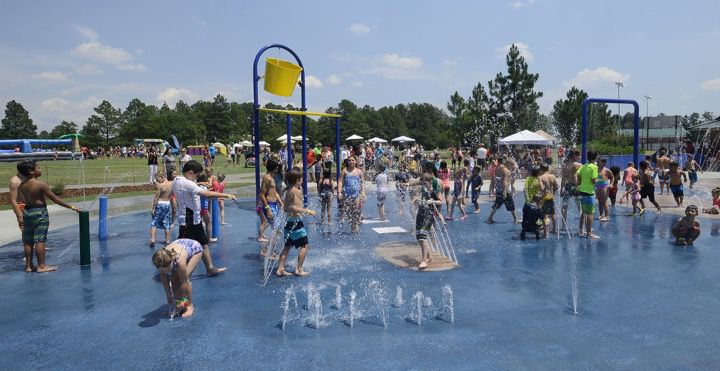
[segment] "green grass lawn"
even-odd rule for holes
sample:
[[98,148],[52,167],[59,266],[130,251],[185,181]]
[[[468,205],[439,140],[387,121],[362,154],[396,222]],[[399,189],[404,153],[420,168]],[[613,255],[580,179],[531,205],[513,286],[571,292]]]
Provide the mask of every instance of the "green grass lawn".
[[[147,165],[147,159],[99,159],[83,161],[64,160],[50,161],[39,161],[44,175],[40,178],[52,186],[60,183],[67,185],[76,184],[82,184],[83,171],[86,185],[105,185],[111,183],[123,183],[144,184],[149,182],[149,169]],[[227,174],[253,173],[255,168],[234,167],[228,167],[226,156],[217,156],[215,163],[215,173],[222,172]],[[7,182],[16,172],[16,162],[1,162],[0,167],[0,177],[6,186]],[[195,160],[202,162],[201,156],[193,156]],[[161,164],[158,171],[162,170]]]

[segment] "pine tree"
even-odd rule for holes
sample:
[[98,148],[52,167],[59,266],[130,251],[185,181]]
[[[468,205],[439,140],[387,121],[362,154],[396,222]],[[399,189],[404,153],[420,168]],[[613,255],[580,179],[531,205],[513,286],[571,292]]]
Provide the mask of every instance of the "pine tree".
[[561,142],[567,145],[574,145],[578,144],[580,140],[581,120],[581,108],[582,102],[589,96],[586,92],[573,86],[566,94],[566,99],[562,99],[555,102],[553,109],[552,116]]
[[37,138],[37,127],[29,116],[28,111],[19,103],[14,100],[12,100],[7,103],[5,111],[5,118],[2,119],[2,126],[0,129],[0,137],[7,139],[20,139]]
[[489,98],[482,84],[478,83],[472,91],[472,96],[467,101],[469,128],[467,134],[472,140],[473,144],[477,144],[484,141],[485,134],[489,125]]

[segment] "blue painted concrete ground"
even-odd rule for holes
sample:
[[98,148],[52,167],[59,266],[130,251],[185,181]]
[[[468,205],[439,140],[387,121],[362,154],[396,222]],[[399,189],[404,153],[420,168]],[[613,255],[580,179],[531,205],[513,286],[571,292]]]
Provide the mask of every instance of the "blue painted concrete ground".
[[[489,205],[465,222],[456,221],[449,224],[461,266],[455,270],[423,273],[395,267],[374,254],[375,246],[383,242],[414,239],[410,234],[377,235],[368,223],[358,237],[339,232],[337,225],[325,236],[315,224],[310,227],[311,248],[306,266],[311,272],[310,277],[271,278],[266,288],[261,285],[261,263],[256,240],[256,217],[249,203],[227,208],[228,225],[223,227],[221,241],[212,247],[216,265],[228,267],[227,274],[208,279],[201,264],[193,279],[196,313],[191,319],[167,320],[163,292],[150,261],[152,250],[147,247],[148,212],[136,213],[109,219],[111,236],[105,245],[93,241],[91,269],[80,269],[76,226],[50,234],[48,263],[61,265],[58,272],[46,274],[23,273],[19,242],[0,247],[0,318],[2,334],[0,369],[266,369],[270,368],[349,369],[699,369],[714,369],[720,362],[720,277],[717,239],[720,221],[701,219],[703,234],[693,248],[671,246],[669,229],[676,216],[649,214],[642,217],[616,216],[611,222],[595,225],[601,241],[568,238],[519,241],[519,229],[504,210],[497,211],[498,225],[485,225]],[[310,284],[321,292],[323,325],[316,330],[309,319],[306,289]],[[283,331],[281,327],[284,293],[291,285],[296,289],[299,309]],[[410,319],[412,295],[419,290],[432,299],[420,325]],[[387,328],[383,323],[368,287],[373,280],[384,290]],[[350,291],[356,291],[364,317],[351,328],[348,323]],[[447,284],[454,290],[454,324],[442,304],[442,288]],[[392,225],[410,227],[411,219],[398,214],[391,198],[388,207]],[[573,315],[571,279],[576,271],[579,315]],[[403,288],[404,305],[393,307],[397,286]],[[333,308],[337,284],[341,286],[342,302],[339,309]],[[372,198],[365,210],[370,219],[377,213]],[[576,226],[577,214],[571,214],[571,225]]]

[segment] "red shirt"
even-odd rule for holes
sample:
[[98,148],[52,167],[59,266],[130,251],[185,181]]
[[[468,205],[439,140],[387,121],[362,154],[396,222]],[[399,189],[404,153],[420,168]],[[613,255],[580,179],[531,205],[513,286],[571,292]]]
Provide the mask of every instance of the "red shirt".
[[308,151],[307,156],[307,162],[310,166],[311,165],[315,163],[315,154],[313,150],[312,149]]

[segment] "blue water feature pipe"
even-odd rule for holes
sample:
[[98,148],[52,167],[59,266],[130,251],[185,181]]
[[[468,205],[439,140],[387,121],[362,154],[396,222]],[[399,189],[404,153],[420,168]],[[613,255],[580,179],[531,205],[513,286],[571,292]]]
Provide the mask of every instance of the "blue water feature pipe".
[[293,147],[291,137],[291,124],[292,122],[291,115],[287,114],[286,117],[286,140],[287,162],[287,170],[288,172],[292,170],[294,161],[293,156]]
[[636,168],[639,168],[639,138],[640,121],[639,104],[634,100],[607,98],[587,98],[582,103],[581,110],[582,108],[582,163],[585,163],[587,159],[587,140],[588,108],[590,104],[595,103],[626,104],[631,104],[634,108],[634,120],[633,161]]
[[99,196],[99,214],[98,219],[99,217],[98,224],[98,240],[103,241],[107,240],[108,235],[107,230],[107,216],[108,200],[107,196],[103,194]]
[[336,170],[336,182],[339,181],[341,171],[341,167],[340,144],[340,139],[341,135],[340,130],[340,118],[337,116],[335,124],[335,140],[336,148],[335,152]]
[[218,198],[214,197],[211,199],[212,205],[211,215],[212,229],[212,233],[211,238],[219,238],[220,234],[220,216],[219,203]]

